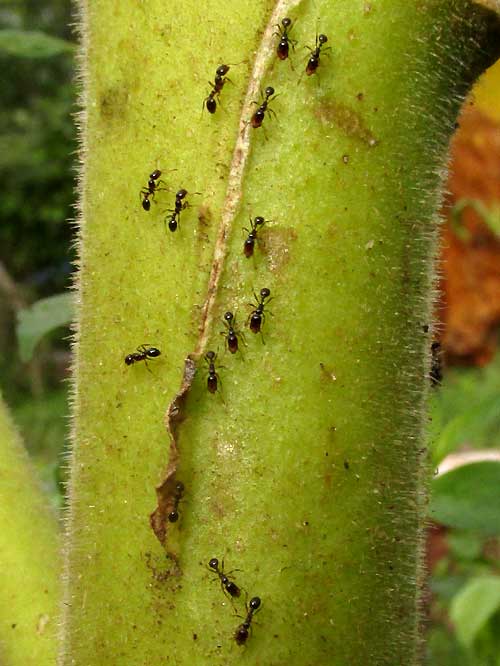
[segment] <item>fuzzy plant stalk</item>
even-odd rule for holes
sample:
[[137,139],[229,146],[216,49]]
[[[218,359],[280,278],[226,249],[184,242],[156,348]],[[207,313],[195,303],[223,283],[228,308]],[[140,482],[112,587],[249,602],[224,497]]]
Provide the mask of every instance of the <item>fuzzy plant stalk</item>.
[[56,516],[48,509],[48,498],[40,486],[19,435],[14,427],[6,407],[0,395],[0,634],[0,665],[5,666],[54,666],[57,654],[57,632],[61,591],[60,582],[60,544]]
[[[75,349],[74,413],[60,666],[255,664],[277,665],[417,664],[420,649],[418,599],[422,582],[421,533],[425,507],[425,404],[433,329],[431,311],[438,206],[449,141],[461,102],[475,77],[492,61],[493,11],[465,0],[416,0],[192,1],[81,0],[80,7],[82,97],[81,134],[79,310]],[[277,29],[284,17],[292,18],[290,59],[276,59]],[[248,328],[248,315],[257,307],[261,289],[269,289],[261,335]],[[242,253],[250,218],[263,216],[251,258]],[[233,312],[240,350],[233,355],[228,348],[224,312]],[[208,564],[215,557],[241,593],[233,598]],[[275,90],[260,128],[250,122],[269,85]],[[316,72],[304,71],[319,33],[325,35]],[[229,65],[224,86],[209,97],[219,65]],[[160,356],[142,358],[150,346],[162,351]],[[254,596],[262,601],[254,614],[249,605]],[[217,353],[212,371],[206,353]],[[149,173],[162,171],[149,188]]]

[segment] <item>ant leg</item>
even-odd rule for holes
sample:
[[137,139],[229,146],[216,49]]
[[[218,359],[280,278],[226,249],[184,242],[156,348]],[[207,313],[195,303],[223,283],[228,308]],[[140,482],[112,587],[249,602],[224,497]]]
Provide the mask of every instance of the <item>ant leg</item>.
[[171,188],[168,188],[166,182],[163,180],[159,180],[157,185],[155,189],[157,191],[171,191]]
[[272,108],[268,107],[267,111],[268,109],[269,114],[271,114],[273,115],[269,117],[273,117],[277,122],[277,117],[275,112]]

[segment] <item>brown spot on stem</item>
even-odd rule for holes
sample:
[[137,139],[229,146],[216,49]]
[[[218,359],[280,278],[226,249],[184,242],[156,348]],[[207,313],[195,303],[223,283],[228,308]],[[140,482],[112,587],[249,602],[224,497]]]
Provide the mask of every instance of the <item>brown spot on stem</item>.
[[347,105],[340,102],[329,100],[324,100],[319,104],[314,113],[317,118],[324,124],[334,124],[348,136],[356,138],[371,147],[375,146],[378,142],[371,130],[367,127],[363,118],[359,112],[354,110]]
[[127,103],[128,99],[127,90],[121,87],[114,87],[108,89],[101,94],[100,99],[99,107],[101,115],[106,120],[111,121],[118,118],[122,119],[127,110]]
[[289,227],[269,227],[261,232],[258,240],[260,248],[267,259],[268,267],[272,272],[280,272],[283,266],[287,264],[290,258],[290,244],[297,239],[297,234],[295,230]]
[[199,207],[198,212],[198,220],[200,229],[204,229],[211,226],[213,218],[211,210],[209,206],[203,204]]

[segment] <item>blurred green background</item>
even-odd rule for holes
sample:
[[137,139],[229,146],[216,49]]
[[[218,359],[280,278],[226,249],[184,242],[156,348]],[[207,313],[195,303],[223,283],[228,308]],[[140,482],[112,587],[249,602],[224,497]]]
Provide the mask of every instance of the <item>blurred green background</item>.
[[[67,292],[71,284],[75,257],[73,224],[75,196],[76,134],[73,115],[77,110],[74,78],[75,52],[70,0],[5,0],[0,3],[0,70],[2,74],[2,104],[0,110],[0,341],[0,387],[42,479],[50,499],[59,509],[64,503],[65,456],[68,448],[69,385],[71,298]],[[447,346],[444,334],[442,350],[436,354],[444,364],[442,379],[431,390],[431,418],[429,422],[429,482],[431,489],[427,546],[428,577],[422,612],[427,640],[425,663],[434,666],[500,666],[500,358],[493,352],[479,366],[475,358],[457,359]],[[484,79],[476,93],[476,106],[500,134],[500,66],[496,66]],[[488,243],[500,250],[497,231],[483,219],[489,230]],[[500,149],[498,153],[497,198],[500,206]],[[446,326],[448,318],[440,310],[439,315]],[[472,242],[462,234],[460,243]],[[456,158],[453,169],[461,168]]]

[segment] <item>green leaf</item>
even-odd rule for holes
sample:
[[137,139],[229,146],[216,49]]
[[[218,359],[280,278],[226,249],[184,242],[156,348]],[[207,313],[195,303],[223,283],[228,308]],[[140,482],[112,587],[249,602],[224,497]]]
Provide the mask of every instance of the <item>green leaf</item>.
[[456,530],[447,534],[447,539],[450,549],[450,550],[454,557],[460,560],[474,560],[480,557],[483,547],[484,539],[474,531],[464,531]]
[[73,320],[73,296],[69,293],[64,293],[47,298],[38,301],[28,308],[21,310],[18,314],[17,332],[21,361],[29,361],[36,346],[42,337],[52,330],[60,326],[67,325]]
[[486,535],[500,534],[500,463],[489,461],[469,464],[453,470],[433,480],[431,488],[432,495],[429,510],[429,514],[432,519],[438,522],[451,527],[476,530]]
[[485,576],[471,579],[454,598],[450,608],[450,617],[455,626],[457,636],[460,642],[467,647],[471,646],[480,631],[492,616],[500,607],[500,576]]
[[64,53],[70,52],[75,48],[73,44],[65,40],[51,36],[39,31],[27,31],[11,29],[0,30],[0,50],[10,55],[28,58],[45,58]]
[[431,402],[432,421],[430,427],[430,439],[432,443],[433,464],[437,465],[445,456],[461,447],[466,441],[469,447],[478,448],[496,447],[500,441],[500,405],[498,398],[500,387],[500,355],[485,368],[459,369],[451,371],[439,391],[433,394]]

